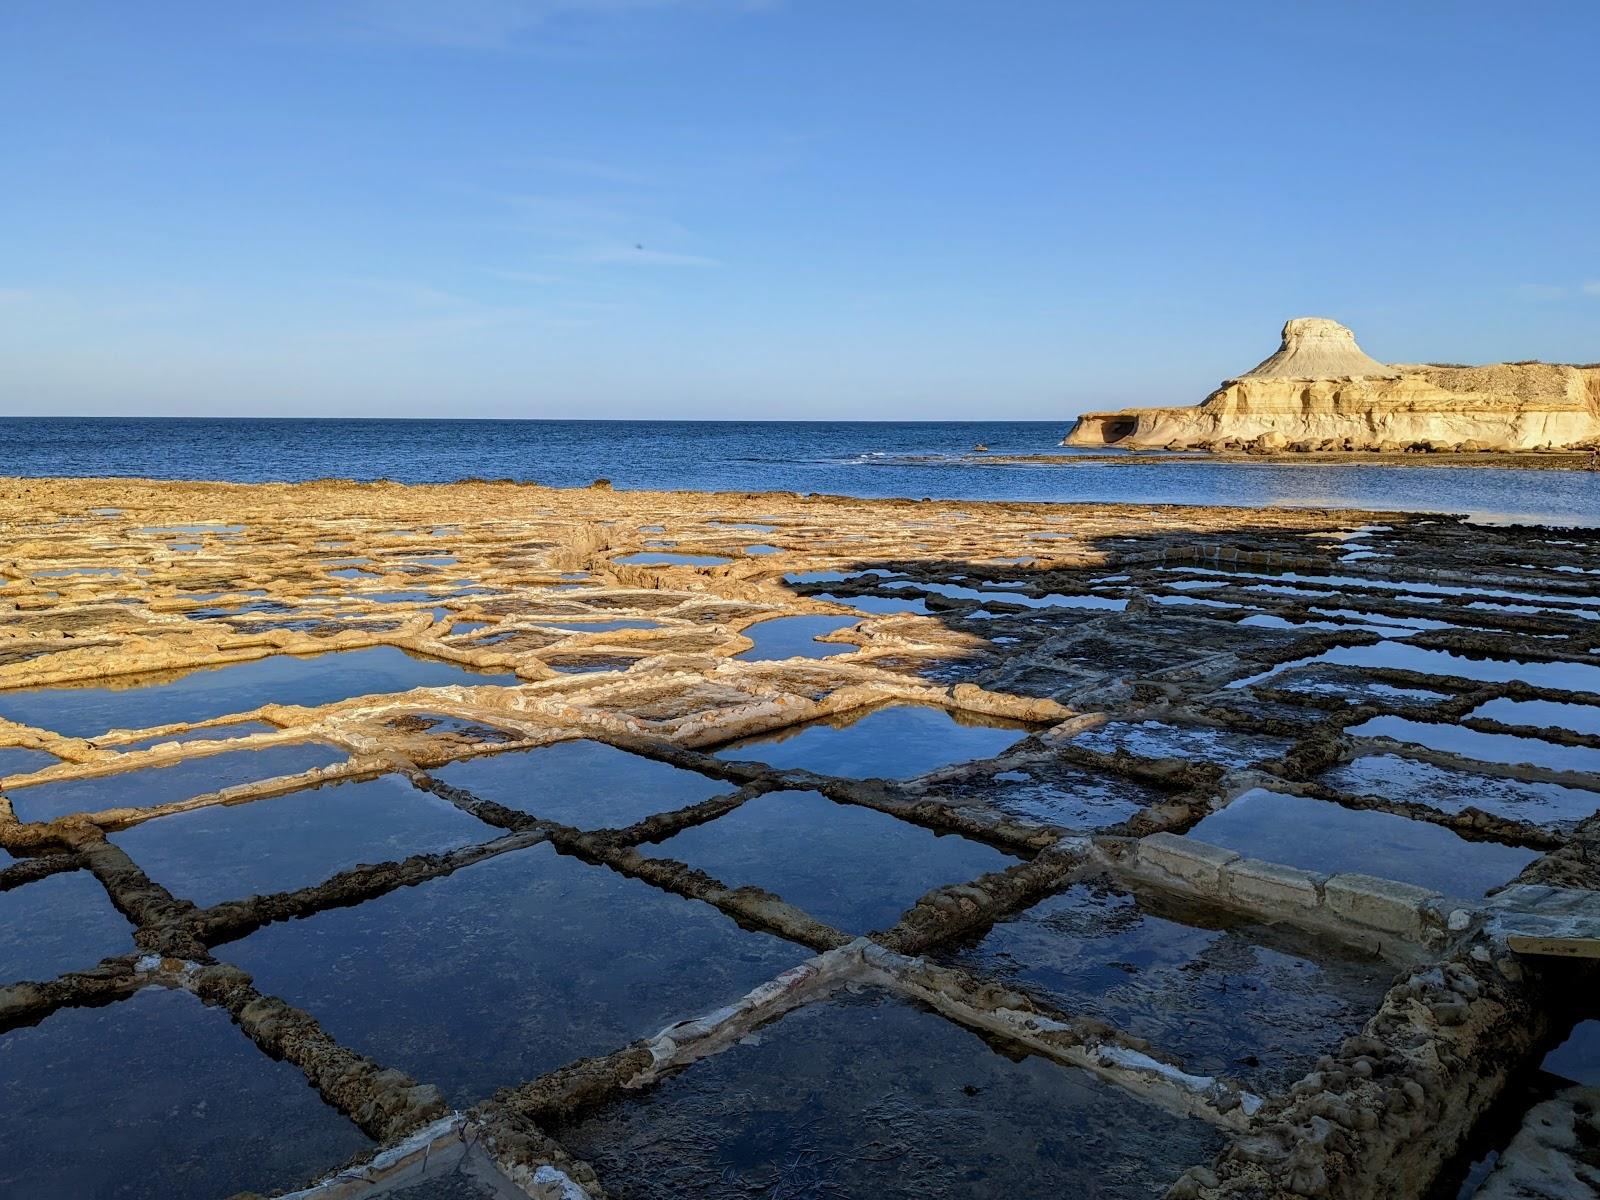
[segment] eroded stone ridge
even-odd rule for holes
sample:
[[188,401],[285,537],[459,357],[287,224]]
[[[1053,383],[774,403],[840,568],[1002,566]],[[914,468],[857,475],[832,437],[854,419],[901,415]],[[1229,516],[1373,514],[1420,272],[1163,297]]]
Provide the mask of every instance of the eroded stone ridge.
[[1434,364],[1381,364],[1362,352],[1349,328],[1327,318],[1294,318],[1284,325],[1281,349],[1253,369],[1225,382],[1198,405],[1083,414],[1063,444],[1088,447],[1114,446],[1129,449],[1297,451],[1522,451],[1589,447],[1600,444],[1600,368],[1529,362],[1472,367]]

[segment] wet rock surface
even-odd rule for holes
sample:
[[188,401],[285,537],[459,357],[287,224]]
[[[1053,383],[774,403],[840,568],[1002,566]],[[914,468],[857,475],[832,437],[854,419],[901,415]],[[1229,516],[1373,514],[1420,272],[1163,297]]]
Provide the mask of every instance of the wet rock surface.
[[[1600,535],[1400,514],[569,491],[496,484],[231,486],[120,480],[4,480],[0,495],[0,917],[18,916],[0,950],[0,1064],[23,1063],[6,1102],[39,1129],[13,1170],[69,1172],[83,1194],[209,1195],[286,1189],[359,1153],[371,1178],[436,1194],[487,1183],[497,1195],[814,1194],[1028,1194],[1045,1178],[1072,1195],[1421,1197],[1522,1127],[1520,1079],[1582,1019],[1600,939]],[[177,1082],[148,1083],[142,1045],[170,1076],[198,1049],[226,1067],[232,1092],[203,1068],[188,1072],[209,1112],[244,1093],[243,1117],[139,1124]],[[76,1103],[122,1062],[129,1124],[102,1134]],[[152,997],[212,1019],[194,1038],[138,1030]],[[1526,1161],[1583,1161],[1582,1112],[1553,1114],[1571,1136]]]

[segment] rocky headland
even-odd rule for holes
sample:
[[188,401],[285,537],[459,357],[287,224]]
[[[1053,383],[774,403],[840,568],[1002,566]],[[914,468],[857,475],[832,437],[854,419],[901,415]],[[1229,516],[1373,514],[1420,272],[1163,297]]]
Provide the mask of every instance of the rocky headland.
[[1450,364],[1384,364],[1363,353],[1350,329],[1328,318],[1294,318],[1284,325],[1280,350],[1248,372],[1228,380],[1198,405],[1082,414],[1063,442],[1068,446],[1269,453],[1414,452],[1454,453],[1571,450],[1600,446],[1600,364],[1577,366],[1528,361],[1474,366]]

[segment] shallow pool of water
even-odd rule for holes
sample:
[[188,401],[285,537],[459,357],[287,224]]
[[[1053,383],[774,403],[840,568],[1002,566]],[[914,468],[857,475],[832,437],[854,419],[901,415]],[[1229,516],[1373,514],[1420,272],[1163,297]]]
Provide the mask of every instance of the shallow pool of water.
[[330,785],[237,805],[209,807],[155,819],[110,835],[153,879],[177,896],[207,906],[228,900],[312,886],[356,864],[396,861],[415,854],[440,852],[497,837],[499,833],[431,793],[417,789],[402,777],[390,775],[367,781]]
[[738,659],[750,661],[787,659],[792,657],[821,658],[850,652],[859,648],[854,644],[816,641],[818,637],[857,624],[858,618],[843,616],[807,615],[774,618],[758,622],[741,631],[755,643],[753,647],[736,655]]
[[890,927],[920,896],[939,886],[966,881],[1017,864],[1016,858],[956,835],[943,836],[871,809],[836,803],[816,792],[784,792],[763,794],[717,820],[687,830],[643,852],[685,862],[731,886],[756,885],[774,893],[824,922],[856,935]]
[[1127,607],[1127,599],[1090,594],[1074,594],[1052,593],[1041,597],[989,587],[980,588],[971,586],[905,580],[883,585],[890,588],[912,590],[941,595],[951,598],[978,600],[984,602],[994,601],[1038,609],[1057,607],[1122,611]]
[[1358,737],[1384,737],[1398,742],[1414,744],[1480,761],[1515,765],[1530,764],[1558,771],[1600,772],[1600,748],[1573,746],[1517,735],[1488,733],[1443,723],[1421,722],[1388,715],[1379,716],[1345,730],[1348,735]]
[[38,1025],[0,1034],[0,1107],[7,1113],[6,1152],[0,1159],[0,1194],[16,1197],[116,1197],[120,1200],[207,1200],[245,1190],[270,1193],[303,1183],[372,1145],[350,1121],[322,1101],[297,1068],[266,1056],[236,1028],[225,1011],[207,1007],[187,993],[152,987],[103,1008],[59,1010]]
[[1189,574],[1220,576],[1249,579],[1271,579],[1290,584],[1303,584],[1312,587],[1335,588],[1358,587],[1439,597],[1484,596],[1534,602],[1581,603],[1583,596],[1530,592],[1472,585],[1442,584],[1424,581],[1407,581],[1365,576],[1307,574],[1294,571],[1273,572],[1189,567],[1156,569],[1161,570],[1179,570]]
[[1282,664],[1265,673],[1232,683],[1229,687],[1240,688],[1272,678],[1290,669],[1322,664],[1338,666],[1401,669],[1424,674],[1459,677],[1482,682],[1508,682],[1514,680],[1558,690],[1600,692],[1600,667],[1582,663],[1562,662],[1519,662],[1494,658],[1478,659],[1396,642],[1385,642],[1374,645],[1335,648],[1322,654]]
[[573,740],[525,751],[511,751],[457,762],[430,772],[435,779],[505,806],[557,822],[587,829],[624,827],[654,813],[670,811],[737,790],[735,785],[590,740]]
[[803,768],[822,774],[849,777],[909,778],[954,763],[994,756],[1026,735],[1028,728],[1021,723],[979,718],[964,713],[958,718],[944,709],[911,705],[898,705],[851,712],[838,717],[797,726],[776,733],[737,741],[717,750],[716,757],[761,762],[780,769]]
[[527,619],[542,627],[573,633],[598,633],[632,629],[656,629],[661,627],[660,623],[654,620],[630,618],[588,621],[575,618],[544,618],[536,616]]
[[637,565],[678,565],[711,566],[729,563],[731,559],[722,556],[679,553],[639,552],[619,557],[615,561],[619,563]]
[[969,1197],[1052,1196],[1129,1200],[1160,1196],[1187,1165],[1208,1162],[1223,1143],[1221,1134],[1196,1120],[1170,1116],[1093,1077],[1032,1056],[1014,1062],[962,1027],[875,990],[804,1006],[725,1051],[554,1132],[564,1145],[595,1166],[608,1193],[624,1200],[747,1200],[751,1197],[964,1200]]
[[246,526],[242,524],[198,523],[151,526],[140,528],[140,533],[153,535],[207,533],[221,535],[236,535],[243,532]]
[[1352,703],[1393,701],[1422,704],[1433,703],[1445,698],[1445,693],[1415,688],[1405,688],[1375,681],[1357,669],[1338,667],[1320,667],[1271,681],[1273,686],[1286,691],[1339,697]]
[[1200,759],[1235,768],[1283,755],[1292,744],[1289,739],[1203,726],[1180,726],[1154,721],[1113,721],[1072,738],[1073,743],[1108,755],[1123,750],[1138,757]]
[[56,765],[59,761],[56,757],[44,751],[25,747],[0,747],[0,782],[10,776],[31,773]]
[[925,615],[929,612],[926,600],[921,597],[910,597],[904,598],[862,595],[856,596],[843,596],[830,593],[823,593],[813,597],[818,600],[847,606],[866,613],[881,614],[898,614],[911,613]]
[[94,812],[111,808],[156,806],[231,787],[346,761],[346,752],[321,743],[306,742],[191,757],[170,765],[148,767],[111,774],[51,782],[18,789],[7,793],[20,820],[47,821],[74,812]]
[[1578,733],[1600,736],[1600,707],[1588,705],[1541,700],[1518,701],[1501,697],[1491,700],[1468,713],[1466,717],[1495,720],[1508,725],[1523,725],[1542,728],[1559,728]]
[[[450,598],[457,593],[443,594],[427,590],[414,589],[393,591],[352,593],[351,598],[382,604],[410,604],[431,603],[438,600]],[[434,615],[436,620],[442,620],[447,614],[445,610],[437,610]]]
[[0,893],[0,984],[24,980],[45,981],[70,971],[82,971],[96,965],[102,958],[133,952],[132,926],[114,907],[103,887],[88,871],[61,872]]
[[1069,1015],[1087,1014],[1151,1042],[1158,1049],[1177,1056],[1190,1072],[1237,1078],[1256,1088],[1282,1088],[1306,1074],[1318,1058],[1361,1029],[1380,1004],[1394,973],[1391,967],[1294,933],[1286,933],[1214,910],[1154,899],[1142,902],[1097,884],[1079,884],[997,925],[977,943],[939,953],[939,960],[1041,999]]
[[1077,830],[1092,830],[1125,821],[1150,804],[1162,802],[1166,794],[1130,779],[1113,774],[1092,772],[1063,761],[1028,763],[1020,768],[930,789],[933,797],[978,798],[1009,815],[1026,821],[1047,823]]
[[318,706],[362,695],[390,693],[425,686],[506,684],[518,682],[514,673],[477,672],[453,663],[411,654],[394,647],[380,646],[307,657],[283,655],[190,671],[121,676],[86,684],[0,691],[0,715],[18,723],[50,729],[70,737],[90,737],[113,728],[138,729],[158,725],[209,720],[271,703]]
[[1478,774],[1393,755],[1362,756],[1323,775],[1320,782],[1349,793],[1420,802],[1447,813],[1457,813],[1470,806],[1504,817],[1548,826],[1582,820],[1600,810],[1600,794],[1543,782],[1528,782]]
[[807,951],[768,935],[745,931],[711,907],[669,894],[603,868],[589,866],[540,844],[350,907],[267,927],[215,952],[252,973],[259,987],[313,1013],[340,1042],[442,1088],[450,1102],[463,1107],[498,1087],[526,1080],[580,1056],[607,1053],[678,1019],[710,1011],[804,959]]
[[1539,854],[1535,851],[1484,841],[1468,841],[1447,828],[1378,811],[1349,810],[1331,802],[1254,789],[1204,819],[1188,832],[1193,839],[1232,849],[1246,856],[1324,873],[1360,873],[1435,889],[1449,896],[1473,898],[1509,881]]

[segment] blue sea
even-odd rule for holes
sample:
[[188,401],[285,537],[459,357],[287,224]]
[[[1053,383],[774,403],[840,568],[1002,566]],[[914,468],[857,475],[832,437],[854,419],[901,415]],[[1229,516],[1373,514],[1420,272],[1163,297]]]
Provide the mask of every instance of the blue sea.
[[1329,505],[1467,514],[1479,520],[1600,525],[1600,472],[1213,462],[1199,455],[1190,461],[1042,466],[973,463],[969,451],[980,442],[994,453],[1059,453],[1067,422],[753,422],[100,418],[0,418],[0,474],[27,476],[130,476],[251,482],[343,478],[435,483],[473,477],[581,487],[603,477],[623,489],[774,490],[881,497],[1244,505]]

